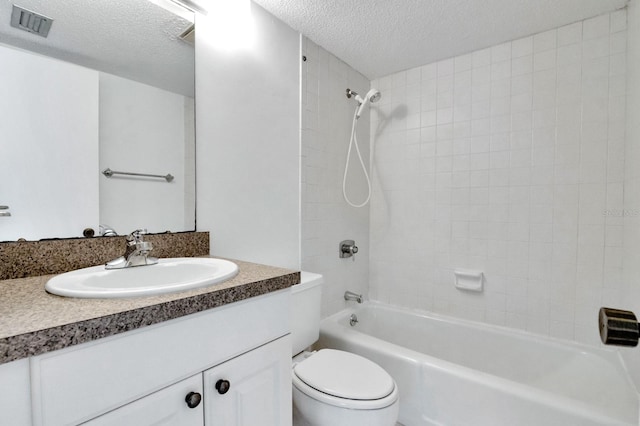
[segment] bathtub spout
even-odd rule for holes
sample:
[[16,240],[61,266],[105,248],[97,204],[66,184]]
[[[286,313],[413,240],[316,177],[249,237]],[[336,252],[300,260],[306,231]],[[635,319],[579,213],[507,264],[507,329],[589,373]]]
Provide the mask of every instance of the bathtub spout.
[[363,298],[361,294],[358,294],[350,291],[346,291],[344,295],[344,299],[347,301],[352,300],[356,301],[357,303],[361,303],[363,302]]

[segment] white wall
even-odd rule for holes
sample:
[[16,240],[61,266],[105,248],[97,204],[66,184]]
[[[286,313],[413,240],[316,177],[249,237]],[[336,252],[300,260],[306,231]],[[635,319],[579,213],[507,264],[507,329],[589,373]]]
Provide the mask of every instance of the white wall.
[[194,98],[184,97],[184,127],[185,141],[184,164],[184,230],[194,230],[196,221],[196,172],[195,167],[196,163],[195,152],[196,148],[195,143],[195,103]]
[[[186,193],[185,146],[194,142],[186,139],[191,135],[185,130],[193,124],[193,108],[185,108],[185,103],[193,100],[180,95],[130,80],[100,72],[100,171],[108,168],[119,171],[165,175],[169,173],[175,177],[170,183],[163,179],[116,176],[108,178],[100,173],[100,223],[114,227],[119,234],[127,234],[133,230],[146,228],[150,232],[193,230],[193,221],[185,227]],[[192,203],[188,208],[194,208]]]
[[[626,46],[626,11],[621,11],[389,76],[373,82],[384,94],[379,108],[374,110],[371,123],[375,188],[371,211],[371,243],[370,294],[375,299],[598,345],[597,315],[600,305],[618,306],[623,302],[622,267],[623,220],[614,213],[623,206]],[[486,274],[486,288],[483,294],[468,294],[453,288],[453,268],[481,269]]]
[[[632,0],[628,7],[628,63],[627,86],[627,116],[625,160],[624,225],[624,270],[625,296],[622,302],[618,307],[635,311],[636,315],[640,315],[640,166],[640,104],[640,5],[637,0]],[[630,369],[637,386],[640,386],[640,355],[637,348],[623,348],[621,351]]]
[[83,229],[89,227],[97,229],[98,219],[98,73],[85,68],[0,45],[0,92],[2,96],[0,107],[0,205],[10,205],[12,217],[0,217],[0,241],[15,240],[19,238],[38,239],[44,236],[71,237],[82,236]]
[[[345,90],[349,88],[364,95],[368,91],[370,84],[369,80],[339,59],[303,36],[301,40],[302,53],[308,59],[301,63],[301,74],[302,102],[301,106],[302,128],[302,269],[323,274],[325,281],[323,291],[322,314],[327,316],[345,307],[344,292],[348,290],[366,294],[368,290],[369,244],[369,206],[354,208],[347,205],[342,196],[342,182],[354,110],[356,102],[345,97]],[[358,204],[366,198],[367,188],[354,147],[351,158],[347,189],[350,200]],[[369,112],[367,109],[358,121],[358,133],[359,145],[366,165],[369,166]],[[359,249],[354,261],[337,257],[339,241],[354,239]]]
[[[238,41],[221,39],[216,33],[225,17],[213,13],[197,17],[196,63],[197,211],[197,229],[211,231],[211,253],[216,255],[293,268],[300,268],[300,176],[299,119],[299,38],[296,32],[252,3],[252,24],[255,35],[251,45],[226,50],[223,43]],[[241,32],[251,35],[251,27]]]

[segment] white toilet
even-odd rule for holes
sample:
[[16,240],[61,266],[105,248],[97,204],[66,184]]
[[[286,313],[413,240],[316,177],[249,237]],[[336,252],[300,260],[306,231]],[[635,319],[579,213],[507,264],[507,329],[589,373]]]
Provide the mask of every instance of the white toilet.
[[319,335],[322,275],[302,272],[301,283],[292,287],[292,315],[291,320],[293,348],[292,378],[293,386],[293,426],[395,426],[398,415],[399,404],[397,387],[392,377],[383,369],[372,361],[358,355],[338,350],[326,349],[311,353],[302,352],[317,340]]

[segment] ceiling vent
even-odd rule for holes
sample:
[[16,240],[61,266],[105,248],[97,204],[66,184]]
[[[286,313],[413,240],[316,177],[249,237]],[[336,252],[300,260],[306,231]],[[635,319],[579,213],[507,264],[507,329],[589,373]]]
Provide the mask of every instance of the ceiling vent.
[[20,29],[39,35],[43,37],[47,37],[53,21],[53,19],[37,14],[34,12],[27,10],[13,4],[13,9],[11,19],[11,26]]

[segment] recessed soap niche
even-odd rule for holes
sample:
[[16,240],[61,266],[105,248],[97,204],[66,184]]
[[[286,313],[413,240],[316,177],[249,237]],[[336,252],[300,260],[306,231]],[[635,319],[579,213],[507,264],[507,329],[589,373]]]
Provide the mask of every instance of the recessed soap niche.
[[454,283],[455,287],[461,290],[473,292],[482,292],[484,287],[484,283],[485,279],[483,271],[474,270],[470,270],[456,269],[454,272]]

